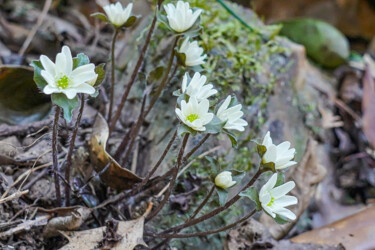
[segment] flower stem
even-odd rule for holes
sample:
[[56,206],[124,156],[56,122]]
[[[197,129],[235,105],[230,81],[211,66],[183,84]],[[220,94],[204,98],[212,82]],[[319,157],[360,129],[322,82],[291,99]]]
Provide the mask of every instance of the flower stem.
[[163,90],[168,83],[168,77],[172,67],[173,62],[175,55],[175,48],[177,44],[177,43],[181,36],[177,36],[174,41],[173,46],[172,44],[172,49],[166,71],[162,80],[156,91],[156,92],[153,97],[146,112],[145,113],[145,117],[146,117],[153,107],[156,102],[159,98]]
[[75,124],[72,134],[71,134],[69,147],[66,160],[65,171],[65,178],[66,182],[65,187],[65,194],[66,206],[70,206],[70,186],[69,188],[70,182],[70,174],[71,170],[72,158],[75,142],[77,135],[78,130],[82,116],[85,103],[85,98],[84,94],[80,94],[80,101],[81,103],[78,115]]
[[213,185],[210,190],[206,197],[203,201],[199,206],[189,218],[189,219],[184,222],[187,222],[195,218],[196,216],[206,204],[208,202],[212,195],[215,189],[215,185]]
[[[184,228],[189,227],[195,225],[212,217],[220,213],[228,208],[240,199],[239,192],[239,193],[230,200],[225,204],[223,206],[219,207],[204,215],[195,219],[193,219],[189,221],[178,226],[173,227],[162,232],[161,234],[163,234],[180,230]],[[263,172],[261,169],[259,169],[246,186],[241,189],[241,192],[253,185],[254,183]]]
[[119,32],[119,29],[116,28],[113,35],[111,50],[111,80],[110,99],[110,104],[108,114],[108,121],[107,119],[108,124],[110,124],[112,116],[113,107],[114,101],[114,94],[115,76],[115,45],[117,36]]
[[60,114],[61,109],[59,106],[55,105],[55,114],[53,123],[52,144],[52,157],[54,174],[55,188],[56,196],[57,206],[61,207],[61,195],[59,178],[58,173],[59,169],[58,162],[57,154],[58,156],[58,139],[57,141],[58,133],[58,125]]
[[198,150],[202,145],[210,136],[210,134],[206,134],[204,138],[202,138],[202,140],[192,149],[184,156],[183,161],[184,162],[186,162],[191,156],[192,155],[197,151],[195,150]]
[[211,230],[203,232],[190,233],[184,234],[161,234],[155,235],[156,237],[165,238],[185,238],[194,237],[205,236],[211,234],[213,234],[228,230],[245,221],[255,214],[256,212],[255,208],[254,210],[253,210],[245,216],[240,219],[240,220],[235,221],[235,222],[220,228],[219,229]]
[[151,38],[155,28],[157,20],[157,16],[155,12],[150,29],[149,29],[145,43],[143,46],[141,51],[136,65],[131,76],[126,88],[121,98],[120,105],[119,103],[118,108],[112,120],[111,121],[109,129],[109,135],[113,131],[119,118],[130,91],[135,81],[139,71],[142,65],[149,45],[151,40]]
[[184,152],[186,146],[189,138],[189,134],[185,134],[178,156],[177,160],[177,164],[173,167],[174,170],[172,179],[170,183],[169,188],[162,201],[154,211],[148,216],[147,215],[146,221],[148,221],[150,220],[159,213],[164,206],[168,200],[173,190],[175,182],[176,182],[178,171],[181,165]]

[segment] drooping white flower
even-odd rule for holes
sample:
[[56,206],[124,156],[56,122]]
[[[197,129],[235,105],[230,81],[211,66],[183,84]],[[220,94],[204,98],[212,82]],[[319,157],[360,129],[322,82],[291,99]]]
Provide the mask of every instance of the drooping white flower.
[[176,6],[170,3],[171,4],[164,5],[164,8],[167,14],[167,18],[169,23],[169,26],[175,31],[179,33],[183,32],[191,28],[203,10],[199,9],[194,12],[193,11],[190,7],[189,3],[187,2],[182,1],[178,1],[176,5]]
[[228,107],[231,101],[231,96],[228,96],[223,103],[219,108],[217,112],[217,116],[220,120],[225,121],[227,122],[224,126],[225,129],[232,130],[244,131],[244,127],[248,125],[248,123],[243,119],[240,118],[245,114],[241,111],[243,105],[239,104],[229,108]]
[[120,27],[126,23],[130,16],[133,7],[133,3],[128,4],[124,9],[122,5],[119,1],[117,3],[104,6],[103,8],[106,14],[108,19],[114,26],[119,27]]
[[73,59],[69,47],[63,45],[62,52],[57,54],[56,58],[56,62],[54,64],[46,55],[41,55],[40,60],[44,69],[41,72],[42,77],[45,79],[48,84],[44,87],[43,91],[45,94],[60,93],[64,93],[69,99],[73,99],[76,95],[78,93],[94,94],[96,89],[87,82],[91,81],[98,76],[95,72],[95,65],[91,63],[84,65],[78,67],[73,70]]
[[202,55],[205,51],[200,47],[199,46],[197,41],[190,42],[188,36],[183,42],[180,47],[179,49],[179,53],[184,53],[186,57],[184,62],[186,66],[193,66],[200,65],[205,63],[204,60],[207,56],[206,54]]
[[232,177],[232,173],[229,171],[224,171],[220,173],[215,177],[215,185],[223,189],[226,189],[236,184],[236,181],[233,181]]
[[207,80],[207,77],[197,72],[196,72],[188,84],[189,73],[185,73],[182,84],[182,93],[186,94],[190,97],[194,97],[200,102],[203,100],[208,98],[213,95],[217,93],[217,89],[213,89],[213,85],[211,84],[205,84]]
[[293,159],[295,154],[295,150],[294,148],[290,148],[290,144],[291,145],[289,141],[282,142],[281,144],[277,145],[273,144],[272,139],[270,136],[270,132],[268,131],[262,143],[262,145],[266,147],[267,151],[266,152],[263,156],[262,159],[262,163],[266,164],[267,163],[273,162],[275,165],[275,169],[283,169],[296,164],[297,162],[291,160]]
[[284,207],[297,204],[298,202],[297,198],[293,196],[287,195],[286,194],[293,189],[295,185],[294,181],[290,181],[279,186],[275,187],[277,180],[277,173],[275,173],[261,189],[259,193],[259,199],[262,207],[271,217],[275,218],[277,214],[285,217],[291,220],[296,220],[296,215]]
[[205,131],[206,129],[205,125],[209,123],[213,118],[214,114],[208,112],[209,108],[209,100],[205,99],[199,103],[195,97],[191,97],[188,103],[184,100],[181,101],[181,109],[177,108],[176,107],[175,111],[180,120],[185,124],[191,128],[197,131]]

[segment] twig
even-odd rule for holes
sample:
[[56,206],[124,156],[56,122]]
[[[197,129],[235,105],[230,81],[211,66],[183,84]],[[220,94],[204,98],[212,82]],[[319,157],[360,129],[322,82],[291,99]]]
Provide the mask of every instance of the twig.
[[61,206],[61,197],[60,184],[58,174],[59,170],[57,154],[58,154],[58,138],[57,140],[58,134],[58,125],[60,113],[60,109],[61,110],[59,106],[55,105],[55,115],[53,124],[52,145],[52,155],[53,165],[54,175],[55,189],[57,202],[57,206]]
[[18,191],[7,197],[2,199],[0,199],[0,204],[2,204],[14,199],[16,199],[24,195],[25,193],[26,195],[29,191],[30,190],[26,190],[22,191]]
[[[81,120],[85,103],[85,98],[84,94],[80,94],[80,99],[81,103],[78,115],[75,124],[73,131],[71,135],[69,147],[66,160],[65,169],[65,179],[68,184],[70,184],[70,175],[72,162],[72,158],[75,142],[77,135],[78,130]],[[68,185],[65,185],[65,193],[66,207],[70,206],[70,189]]]
[[121,98],[120,105],[119,103],[118,108],[111,122],[109,129],[109,135],[113,131],[120,116],[125,103],[132,87],[135,81],[139,71],[142,65],[149,45],[151,40],[151,38],[155,28],[157,20],[157,16],[156,12],[158,11],[158,9],[154,10],[156,11],[144,45],[143,46],[139,56],[139,58],[128,83],[125,91]]
[[184,152],[186,146],[189,138],[189,134],[185,134],[180,150],[178,156],[177,160],[177,164],[173,167],[174,169],[174,173],[172,179],[170,183],[169,188],[163,199],[156,209],[146,218],[146,222],[149,221],[159,213],[164,206],[168,200],[172,192],[178,175],[178,171],[181,165]]
[[40,14],[36,24],[35,24],[30,32],[27,37],[23,44],[18,53],[21,56],[23,56],[30,44],[36,33],[46,16],[52,3],[52,0],[46,0],[42,10],[41,14]]
[[114,94],[115,76],[115,47],[116,39],[119,33],[119,29],[117,28],[116,28],[113,35],[111,50],[111,79],[110,98],[110,104],[108,114],[108,119],[107,121],[109,125],[111,121],[112,112],[113,110],[114,98]]

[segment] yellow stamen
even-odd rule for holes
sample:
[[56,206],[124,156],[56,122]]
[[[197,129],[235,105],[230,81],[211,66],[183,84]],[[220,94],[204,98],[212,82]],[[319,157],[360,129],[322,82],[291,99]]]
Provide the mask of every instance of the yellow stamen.
[[68,77],[65,75],[63,76],[58,80],[57,81],[57,86],[60,88],[64,89],[68,88],[69,84],[69,80],[70,81]]
[[186,119],[190,122],[192,122],[200,118],[199,117],[197,114],[191,114],[187,116]]

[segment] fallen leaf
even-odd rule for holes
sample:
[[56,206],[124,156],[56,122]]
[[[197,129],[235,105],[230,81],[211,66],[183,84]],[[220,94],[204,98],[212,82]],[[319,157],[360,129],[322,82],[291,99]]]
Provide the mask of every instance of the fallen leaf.
[[142,179],[130,171],[122,167],[117,163],[115,159],[108,154],[105,149],[109,134],[108,124],[102,116],[99,113],[93,126],[93,131],[90,143],[90,157],[94,167],[95,171],[99,173],[110,163],[109,167],[100,175],[100,179],[106,184],[111,187],[118,190],[126,190],[131,188],[138,182],[142,181]]
[[344,124],[344,122],[342,121],[340,116],[336,115],[334,115],[332,111],[323,107],[321,105],[318,106],[319,112],[320,112],[322,117],[321,122],[322,123],[321,126],[326,129],[333,128],[342,127]]
[[345,62],[349,55],[349,43],[346,37],[341,32],[331,25],[325,22],[318,20],[303,18],[299,18],[280,22],[283,26],[281,30],[281,35],[284,35],[290,39],[305,46],[307,54],[310,57],[320,64],[326,67],[337,67]]
[[[310,203],[311,198],[314,196],[317,185],[321,182],[326,175],[327,171],[324,166],[320,165],[317,160],[317,143],[314,139],[309,139],[306,149],[301,160],[298,165],[292,168],[287,175],[287,179],[293,180],[296,184],[296,187],[289,193],[298,198],[298,205],[287,207],[299,217],[303,213]],[[272,236],[276,239],[280,239],[290,231],[298,220],[298,218],[293,222],[281,225],[276,223],[271,217],[264,213],[261,216],[260,220],[269,230]]]
[[39,209],[37,210],[40,211],[47,212],[51,214],[55,213],[59,216],[50,219],[44,229],[43,236],[47,238],[52,237],[58,235],[60,230],[66,231],[67,230],[74,230],[80,227],[82,224],[88,217],[91,213],[92,210],[89,208],[77,206],[75,207],[59,208],[51,210]]
[[23,66],[0,66],[0,123],[5,123],[13,125],[18,124],[24,124],[44,119],[49,114],[51,107],[50,98],[44,94],[40,93],[33,80],[33,72],[31,68]]
[[[151,210],[152,206],[152,203],[150,203],[144,215],[135,220],[125,221],[117,221],[118,223],[116,234],[122,236],[121,240],[115,243],[111,249],[125,250],[129,250],[133,249],[138,245],[142,245],[147,247],[143,239],[144,220]],[[88,249],[94,249],[98,247],[99,242],[103,242],[103,238],[106,238],[107,227],[100,227],[98,228],[75,232],[67,232],[61,231],[60,233],[66,237],[69,241],[68,244],[61,248],[61,250]]]
[[298,243],[309,243],[333,245],[342,244],[347,249],[359,250],[362,249],[375,249],[375,232],[374,228],[375,222],[375,206],[371,206],[355,214],[342,219],[329,225],[304,233],[292,238],[291,241]]
[[363,125],[362,127],[365,134],[371,146],[375,149],[375,93],[375,84],[373,79],[371,75],[370,68],[366,67],[363,79],[363,90],[362,109],[362,113],[363,113],[362,117]]

